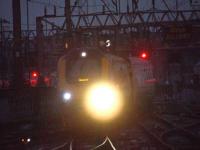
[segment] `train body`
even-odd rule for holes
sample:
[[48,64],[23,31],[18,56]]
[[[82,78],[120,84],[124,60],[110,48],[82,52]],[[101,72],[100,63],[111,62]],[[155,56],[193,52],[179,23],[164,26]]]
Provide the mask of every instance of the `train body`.
[[155,86],[157,81],[156,80],[154,77],[153,70],[153,66],[149,60],[144,59],[136,57],[129,57],[129,61],[131,65],[132,79],[133,82],[132,83],[134,88],[132,92],[134,92],[135,96],[134,109],[135,113],[141,115],[141,113],[145,114],[149,114],[152,112],[153,112],[152,100],[154,99],[155,95]]
[[60,58],[58,64],[58,89],[59,97],[63,110],[64,118],[71,121],[72,118],[79,122],[81,120],[85,121],[89,119],[98,122],[109,122],[112,120],[117,120],[117,118],[125,118],[130,115],[135,106],[133,105],[138,97],[137,95],[138,91],[143,91],[135,88],[139,88],[137,79],[134,74],[138,74],[133,69],[134,64],[130,61],[103,51],[99,50],[96,48],[85,48],[83,49],[72,49],[65,55]]

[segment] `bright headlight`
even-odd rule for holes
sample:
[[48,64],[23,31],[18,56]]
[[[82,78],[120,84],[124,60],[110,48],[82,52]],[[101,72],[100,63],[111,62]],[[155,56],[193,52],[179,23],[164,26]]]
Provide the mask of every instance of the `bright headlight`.
[[63,100],[66,102],[70,100],[71,98],[71,93],[67,92],[66,91],[63,95]]
[[103,120],[105,121],[110,120],[116,117],[120,112],[122,107],[122,103],[119,92],[117,90],[115,87],[106,83],[100,83],[92,86],[89,90],[86,97],[85,106],[87,111],[91,116],[92,117],[98,120]]

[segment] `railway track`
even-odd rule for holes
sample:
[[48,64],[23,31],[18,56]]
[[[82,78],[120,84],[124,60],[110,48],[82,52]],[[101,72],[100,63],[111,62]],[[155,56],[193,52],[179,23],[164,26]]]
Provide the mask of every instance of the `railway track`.
[[[187,109],[182,110],[178,113],[167,112],[168,108],[161,113],[155,112],[154,114],[144,117],[143,117],[132,123],[131,127],[124,128],[123,130],[119,130],[117,134],[111,135],[99,136],[95,135],[91,136],[82,136],[76,137],[72,135],[64,129],[60,127],[56,126],[49,126],[54,122],[46,124],[43,128],[34,128],[34,130],[31,128],[25,131],[17,129],[13,130],[5,131],[2,135],[0,145],[2,149],[17,149],[18,147],[23,150],[29,149],[36,150],[58,150],[67,149],[71,146],[76,149],[84,150],[88,150],[95,147],[96,145],[101,144],[105,137],[108,136],[111,140],[116,149],[129,150],[135,149],[140,150],[146,149],[149,150],[200,150],[200,145],[198,142],[200,138],[200,121],[198,117],[197,112],[191,111],[185,110]],[[20,140],[23,138],[31,138],[30,143],[25,144]]]
[[155,109],[158,110],[154,112],[152,116],[148,118],[144,121],[139,121],[139,126],[141,126],[151,134],[152,136],[157,137],[158,140],[164,143],[172,149],[181,149],[188,150],[195,149],[200,149],[200,143],[199,145],[200,137],[200,116],[198,115],[198,111],[200,107],[198,106],[192,107],[190,104],[190,107],[184,104],[173,103],[169,104],[167,103],[163,103],[165,104],[159,104],[159,109]]
[[186,128],[184,128],[181,126],[179,126],[175,123],[168,121],[170,120],[162,119],[164,118],[159,116],[153,115],[155,116],[151,117],[144,122],[138,124],[150,135],[162,145],[168,149],[189,149],[187,150],[196,149],[200,149],[200,144],[198,143],[199,139],[200,138]]
[[[179,127],[170,122],[158,117],[154,117],[147,119],[139,121],[129,128],[123,130],[113,136],[108,135],[113,143],[117,149],[129,150],[134,149],[138,149],[138,150],[142,149],[165,150],[183,150],[181,149],[187,150],[196,149],[194,150],[200,149],[200,145],[198,143],[198,137],[189,130],[194,126],[186,126],[185,128]],[[64,148],[70,147],[70,143],[75,149],[88,150],[94,147],[99,144],[103,141],[105,137],[100,137],[95,135],[91,137],[82,137],[84,136],[77,137],[73,137],[64,130],[58,130],[50,131],[40,130],[42,131],[28,132],[24,132],[23,134],[20,132],[13,132],[4,137],[4,140],[1,140],[1,146],[3,146],[7,149],[12,149],[18,147],[22,149],[45,150],[43,149],[61,150]],[[31,143],[24,144],[20,141],[22,137],[26,138],[31,137]]]

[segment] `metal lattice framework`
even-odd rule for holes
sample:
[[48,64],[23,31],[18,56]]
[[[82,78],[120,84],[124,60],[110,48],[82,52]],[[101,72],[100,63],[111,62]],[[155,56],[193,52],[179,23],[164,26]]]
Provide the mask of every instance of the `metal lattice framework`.
[[[139,6],[141,5],[141,0],[137,0],[127,1],[127,8],[122,9],[122,5],[119,0],[110,1],[100,0],[98,4],[102,4],[102,10],[97,9],[96,11],[88,11],[87,5],[89,0],[75,0],[70,13],[70,17],[72,29],[72,31],[77,31],[81,29],[101,29],[110,28],[108,29],[117,28],[128,28],[126,27],[134,28],[133,30],[135,31],[143,29],[144,27],[147,28],[146,31],[152,30],[156,31],[160,30],[160,27],[176,24],[199,24],[200,18],[200,9],[194,9],[191,7],[188,9],[181,9],[176,6],[178,8],[170,8],[168,3],[164,0],[160,0],[155,2],[155,0],[151,0],[151,5],[145,10],[141,10]],[[38,24],[43,23],[48,25],[50,29],[58,32],[63,30],[67,31],[66,22],[66,15],[62,16],[58,16],[54,15],[45,15],[40,17]],[[64,19],[63,25],[57,25],[50,21],[56,18]],[[163,4],[163,9],[156,9],[156,2],[161,4]],[[44,30],[42,29],[38,29],[39,31]]]
[[[166,30],[164,29],[176,26],[189,26],[189,28],[199,28],[200,24],[200,8],[190,4],[190,1],[184,0],[178,2],[177,0],[153,0],[149,1],[143,0],[95,0],[97,1],[91,0],[63,0],[65,3],[63,15],[57,15],[56,11],[56,7],[54,7],[54,14],[47,14],[45,9],[44,11],[44,15],[36,17],[36,30],[22,31],[22,36],[21,40],[22,50],[34,51],[37,56],[35,57],[38,61],[41,69],[45,67],[46,61],[53,61],[45,57],[49,56],[58,55],[62,53],[65,49],[64,45],[70,36],[74,41],[83,41],[87,38],[79,36],[85,33],[93,33],[92,41],[98,41],[102,35],[110,35],[116,47],[127,50],[132,45],[137,46],[137,38],[146,38],[149,34],[153,34],[153,39],[154,41],[156,36],[159,40],[163,38],[163,34]],[[7,49],[12,50],[13,40],[13,31],[2,31],[1,35],[4,45],[9,45]],[[192,32],[193,36],[191,38],[196,40],[200,40],[199,37],[200,30],[197,32]],[[119,47],[124,45],[126,47]],[[188,6],[186,7],[180,7],[182,6]],[[120,43],[120,45],[116,44]]]
[[[176,24],[191,25],[199,25],[200,19],[200,11],[199,7],[193,7],[196,6],[194,2],[185,0],[179,1],[173,0],[173,1],[159,0],[155,1],[155,0],[148,1],[148,5],[144,8],[142,7],[146,1],[142,0],[129,0],[125,1],[117,0],[95,0],[72,0],[69,4],[69,0],[65,0],[65,7],[63,7],[65,11],[65,15],[57,15],[55,9],[54,14],[50,15],[45,14],[44,16],[37,17],[36,22],[37,23],[36,28],[38,35],[42,34],[47,36],[52,35],[56,33],[64,32],[68,31],[69,25],[67,29],[66,21],[67,22],[71,23],[71,31],[76,32],[85,29],[93,29],[102,30],[106,29],[110,30],[130,28],[130,31],[139,32],[142,30],[147,31],[160,32],[161,28],[164,27]],[[34,38],[36,36],[36,32],[32,30],[27,31],[22,31],[22,36],[26,38],[28,34],[30,38]],[[4,31],[4,39],[12,39],[12,31]],[[59,22],[64,22],[61,24],[57,24],[55,19],[59,19]],[[91,7],[97,8],[94,10],[90,10],[90,6]],[[187,10],[181,6],[186,6]],[[70,11],[65,8],[71,8]],[[89,5],[89,3],[95,4],[93,5]],[[67,21],[67,16],[69,19]]]
[[[181,11],[155,11],[157,12],[151,11],[140,11],[132,13],[124,13],[116,14],[108,13],[104,14],[100,13],[98,14],[94,14],[76,15],[72,16],[72,22],[73,30],[75,31],[80,29],[81,28],[89,28],[87,29],[94,28],[99,28],[120,27],[132,27],[151,26],[155,27],[181,23],[190,24],[199,24],[200,18],[200,10],[183,10]],[[46,16],[42,16],[40,21],[47,23],[52,26],[52,28],[59,30],[64,30],[64,26],[60,27],[48,21],[46,18],[54,18],[54,16]],[[64,18],[64,16],[55,16],[56,17]]]
[[[182,9],[177,7],[175,8],[170,8],[170,5],[164,0],[159,0],[163,5],[163,9],[158,9],[155,0],[151,0],[151,4],[148,9],[142,10],[141,7],[140,0],[127,0],[132,3],[127,3],[127,7],[123,8],[120,0],[107,1],[103,0],[99,0],[99,4],[101,5],[102,9],[97,9],[91,12],[88,7],[88,0],[75,0],[73,4],[71,4],[71,11],[69,11],[69,1],[65,0],[65,15],[61,15],[59,16],[55,13],[51,15],[47,15],[41,16],[36,18],[37,30],[37,36],[38,48],[40,52],[40,56],[39,61],[45,64],[44,59],[42,52],[44,48],[45,42],[46,37],[51,37],[56,39],[58,35],[66,35],[65,37],[57,40],[64,45],[64,43],[67,39],[68,35],[73,39],[76,46],[83,41],[89,37],[83,37],[82,40],[80,36],[84,33],[92,33],[92,42],[97,43],[99,39],[103,35],[108,35],[114,43],[115,50],[129,50],[133,45],[137,47],[137,38],[143,38],[152,34],[156,35],[159,40],[162,40],[165,29],[169,27],[178,26],[188,26],[191,28],[200,24],[200,9],[192,9],[194,8]],[[58,53],[58,46],[53,48],[57,50],[50,54],[52,55],[56,54],[54,52]],[[145,43],[146,46],[151,47],[151,43]],[[57,18],[61,24],[55,24]],[[196,35],[191,37],[194,39],[198,39]],[[61,51],[63,52],[64,47],[65,46],[61,47]],[[155,36],[151,39],[153,39],[155,43]],[[151,42],[149,38],[147,42]],[[86,40],[86,45],[88,44]],[[130,35],[133,33],[133,36]]]

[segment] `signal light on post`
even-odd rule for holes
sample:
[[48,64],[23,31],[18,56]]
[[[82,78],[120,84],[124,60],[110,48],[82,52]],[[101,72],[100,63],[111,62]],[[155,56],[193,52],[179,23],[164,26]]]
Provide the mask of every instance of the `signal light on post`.
[[38,77],[38,72],[34,71],[31,73],[31,76],[35,78]]
[[142,52],[140,55],[140,58],[145,59],[149,58],[148,57],[148,54],[146,52]]
[[30,83],[31,88],[32,87],[36,87],[38,83],[39,74],[40,73],[36,71],[32,71],[30,74],[30,81],[29,79]]

